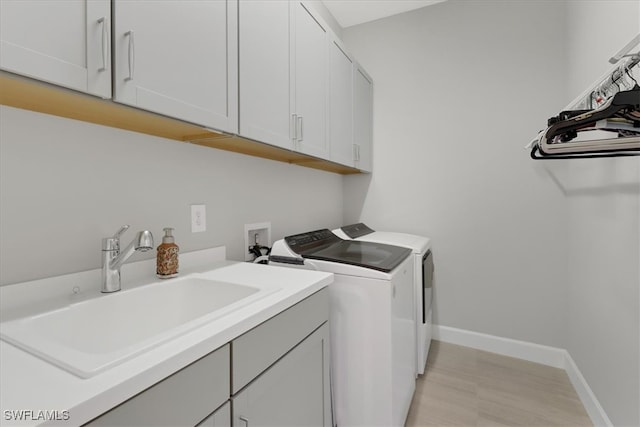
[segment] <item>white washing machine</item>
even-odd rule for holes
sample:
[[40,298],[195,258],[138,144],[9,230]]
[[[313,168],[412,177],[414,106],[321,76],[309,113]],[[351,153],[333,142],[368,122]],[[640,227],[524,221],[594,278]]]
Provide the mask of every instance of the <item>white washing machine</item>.
[[429,349],[432,336],[432,288],[434,267],[430,239],[421,236],[403,233],[374,231],[363,223],[357,223],[333,230],[334,234],[343,239],[353,239],[361,241],[375,242],[404,247],[411,249],[415,258],[414,267],[415,334],[416,344],[416,373],[424,374]]
[[329,287],[330,301],[331,369],[335,422],[339,427],[360,426],[404,426],[415,388],[415,355],[413,289],[413,258],[409,249],[377,243],[340,239],[327,229],[286,237],[274,243],[271,251],[269,265],[305,268],[334,273],[335,279]]

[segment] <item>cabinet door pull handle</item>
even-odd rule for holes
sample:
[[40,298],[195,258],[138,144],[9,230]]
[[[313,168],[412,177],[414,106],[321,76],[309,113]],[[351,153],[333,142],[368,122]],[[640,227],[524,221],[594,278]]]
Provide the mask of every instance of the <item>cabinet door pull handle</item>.
[[135,66],[135,51],[134,32],[131,30],[124,34],[129,37],[128,52],[128,66],[129,76],[124,80],[126,81],[133,80],[134,76]]
[[108,50],[108,28],[107,21],[106,17],[101,17],[97,22],[102,25],[102,38],[101,42],[102,48],[102,66],[97,70],[100,72],[107,70]]
[[249,420],[246,418],[242,416],[237,417],[246,424],[246,427],[249,427]]
[[296,114],[292,114],[292,127],[291,125],[292,130],[292,134],[293,134],[292,138],[294,142],[297,141],[297,134],[298,136],[297,129],[297,116]]
[[300,128],[298,141],[302,142],[304,140],[303,137],[303,116],[298,116],[298,123]]

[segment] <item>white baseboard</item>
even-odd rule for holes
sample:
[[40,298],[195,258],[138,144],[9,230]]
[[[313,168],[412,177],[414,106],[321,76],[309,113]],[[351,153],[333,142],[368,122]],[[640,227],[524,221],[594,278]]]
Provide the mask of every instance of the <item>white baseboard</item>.
[[439,325],[433,325],[433,339],[521,359],[565,370],[594,426],[614,427],[613,425],[569,353],[564,349],[553,347],[486,334]]
[[565,366],[564,368],[569,378],[585,408],[594,426],[598,426],[613,427],[614,425],[610,420],[591,389],[569,353],[565,351],[566,353]]
[[433,339],[486,351],[517,358],[554,367],[564,369],[565,365],[565,358],[566,350],[507,338],[439,325],[433,325]]

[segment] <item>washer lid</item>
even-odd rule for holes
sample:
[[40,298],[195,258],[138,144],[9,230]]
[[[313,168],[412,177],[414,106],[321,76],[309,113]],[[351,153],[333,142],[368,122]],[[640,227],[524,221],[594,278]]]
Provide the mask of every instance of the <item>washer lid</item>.
[[367,242],[355,240],[345,240],[313,252],[300,254],[305,258],[355,265],[385,272],[389,272],[403,262],[412,252],[410,249],[401,247],[372,242]]
[[342,240],[326,229],[285,237],[285,241],[291,250],[305,258],[359,266],[385,272],[389,272],[395,268],[411,254],[411,249],[374,242],[367,242],[355,240]]
[[405,247],[410,249],[415,253],[424,253],[431,248],[431,244],[430,239],[422,236],[403,233],[387,232],[377,231],[360,237],[356,240],[371,242],[375,242]]
[[363,223],[358,223],[354,224],[348,225],[341,227],[341,229],[349,238],[354,239],[373,233],[374,233],[374,230],[370,228]]

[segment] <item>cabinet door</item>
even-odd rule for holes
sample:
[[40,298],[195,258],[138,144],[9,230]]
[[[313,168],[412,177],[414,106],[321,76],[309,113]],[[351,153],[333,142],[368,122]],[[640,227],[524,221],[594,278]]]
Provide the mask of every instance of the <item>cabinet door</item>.
[[329,335],[327,322],[325,323],[242,391],[233,398],[233,426],[250,426],[332,426],[329,375]]
[[353,64],[351,58],[345,53],[338,40],[332,40],[329,46],[329,85],[330,89],[329,118],[330,160],[349,166],[354,166],[353,131]]
[[355,166],[361,170],[367,172],[372,172],[372,152],[373,148],[372,144],[373,130],[373,81],[359,65],[354,68],[354,142]]
[[328,141],[326,137],[327,93],[327,31],[320,22],[302,2],[296,1],[292,3],[293,11],[293,52],[294,98],[296,149],[302,153],[328,159],[329,155]]
[[0,0],[0,68],[4,70],[107,98],[111,96],[110,35],[110,25],[111,9],[109,0],[43,0],[39,1],[9,0]]
[[226,402],[222,407],[217,410],[203,421],[196,426],[198,427],[231,427],[231,406],[230,402]]
[[237,0],[197,0],[173,1],[151,0],[114,0],[115,101],[209,127],[230,132],[237,132]]
[[288,0],[265,1],[261,0],[239,0],[239,9],[239,135],[288,149],[293,149],[290,96],[290,8]]

